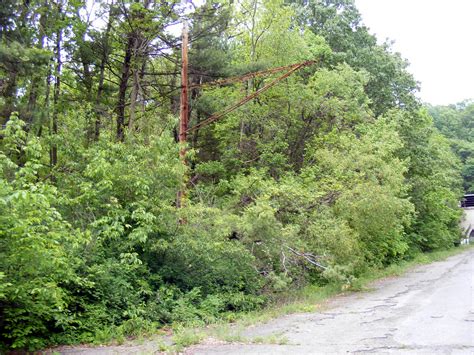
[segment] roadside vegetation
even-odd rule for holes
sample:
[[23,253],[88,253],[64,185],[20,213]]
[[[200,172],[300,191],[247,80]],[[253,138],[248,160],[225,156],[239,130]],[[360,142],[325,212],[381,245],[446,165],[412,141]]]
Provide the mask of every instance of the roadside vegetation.
[[[281,316],[298,313],[325,311],[328,301],[335,296],[345,295],[356,292],[371,292],[373,282],[388,278],[400,276],[418,266],[444,260],[459,253],[463,253],[474,247],[470,245],[465,245],[460,247],[424,253],[419,253],[409,260],[402,260],[382,268],[370,268],[351,283],[333,282],[324,285],[310,284],[301,288],[285,291],[268,301],[265,307],[254,311],[246,312],[232,313],[233,316],[225,315],[208,324],[191,324],[179,323],[171,324],[157,331],[153,328],[147,329],[142,329],[134,335],[127,335],[123,327],[110,328],[108,332],[101,337],[95,339],[93,345],[108,344],[112,346],[123,346],[123,350],[130,346],[136,347],[143,346],[144,352],[151,348],[168,353],[179,353],[188,347],[202,342],[209,343],[228,342],[233,343],[256,344],[262,343],[271,344],[286,344],[288,340],[284,335],[278,333],[260,337],[252,337],[246,336],[250,327],[270,321]],[[54,351],[64,349],[60,347],[49,350]]]
[[[416,98],[417,83],[406,70],[408,64],[386,44],[380,45],[362,24],[359,13],[351,0],[207,2],[187,11],[178,3],[94,1],[92,7],[81,1],[51,0],[26,2],[9,0],[0,3],[0,199],[0,336],[2,349],[34,350],[57,344],[104,342],[114,338],[150,334],[170,325],[202,326],[221,320],[230,321],[285,299],[294,289],[332,291],[331,285],[355,285],[369,272],[412,259],[421,252],[450,249],[460,240],[458,200],[473,183],[473,103],[467,102],[448,108],[425,108]],[[180,161],[177,140],[180,81],[180,39],[171,28],[184,17],[190,18],[190,74],[191,92],[191,127],[264,86],[274,77],[250,77],[224,85],[201,85],[219,79],[310,60],[316,61],[218,121],[188,134],[187,166]],[[176,194],[186,185],[187,195],[183,208],[176,208]]]
[[433,121],[436,127],[448,140],[453,150],[460,160],[462,165],[463,187],[466,192],[474,193],[474,102],[470,101],[465,101],[460,103],[447,106],[428,106],[428,110],[433,118]]
[[224,319],[208,325],[197,327],[177,325],[168,329],[168,334],[157,337],[155,333],[147,338],[142,338],[143,341],[155,341],[159,338],[160,350],[172,353],[180,352],[186,347],[199,343],[208,339],[227,342],[281,344],[286,344],[287,340],[283,335],[275,334],[265,337],[254,337],[250,338],[243,335],[250,326],[265,323],[275,318],[290,314],[320,311],[324,311],[327,301],[334,296],[347,294],[353,292],[370,292],[372,282],[386,278],[400,276],[418,266],[444,260],[450,257],[473,248],[473,245],[465,245],[460,247],[424,253],[419,253],[409,260],[402,260],[382,268],[371,268],[361,275],[350,284],[338,282],[334,282],[324,285],[311,284],[299,289],[286,291],[273,300],[263,309],[250,312],[237,314],[233,320]]

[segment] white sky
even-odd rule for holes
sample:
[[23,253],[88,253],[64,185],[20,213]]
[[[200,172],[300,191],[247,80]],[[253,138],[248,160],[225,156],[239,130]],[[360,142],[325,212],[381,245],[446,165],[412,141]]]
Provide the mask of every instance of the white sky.
[[419,95],[423,101],[437,105],[443,105],[460,102],[465,99],[474,98],[474,0],[355,0],[356,5],[362,15],[364,24],[376,35],[381,43],[387,38],[396,42],[392,47],[411,63],[409,70],[421,84],[421,91]]

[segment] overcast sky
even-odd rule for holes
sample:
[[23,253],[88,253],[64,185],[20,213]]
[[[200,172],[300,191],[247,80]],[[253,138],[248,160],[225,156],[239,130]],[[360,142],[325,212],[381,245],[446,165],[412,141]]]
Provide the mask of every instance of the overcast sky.
[[362,15],[365,25],[370,28],[370,32],[375,34],[381,43],[386,38],[396,41],[393,48],[411,63],[409,70],[421,84],[421,91],[419,95],[423,101],[437,105],[442,105],[460,102],[465,99],[474,99],[474,0],[355,0],[357,6]]

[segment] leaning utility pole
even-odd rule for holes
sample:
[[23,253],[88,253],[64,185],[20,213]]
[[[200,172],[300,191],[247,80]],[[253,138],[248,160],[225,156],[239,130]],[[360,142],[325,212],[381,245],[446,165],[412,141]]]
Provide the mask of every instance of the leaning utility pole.
[[[187,176],[186,172],[187,168],[186,156],[187,140],[187,134],[192,131],[197,130],[218,120],[256,97],[291,75],[300,69],[315,63],[315,61],[311,60],[286,66],[273,68],[262,71],[247,74],[237,77],[218,80],[213,83],[208,83],[204,85],[223,85],[253,77],[272,74],[286,70],[288,71],[253,93],[245,97],[238,102],[226,108],[221,112],[215,114],[191,128],[188,128],[189,115],[188,92],[189,87],[188,78],[188,23],[184,19],[182,34],[182,56],[181,79],[180,113],[179,132],[179,139],[180,149],[179,153],[181,161],[185,170],[180,189],[177,194],[176,206],[179,208],[184,207],[185,203],[186,195]],[[204,86],[199,84],[191,87]],[[181,224],[186,222],[182,219]]]
[[[182,41],[182,57],[181,80],[180,114],[179,134],[180,152],[180,158],[184,166],[186,167],[186,149],[189,112],[188,97],[188,25],[187,20],[183,20]],[[186,194],[186,177],[183,175],[182,185],[177,197],[177,207],[183,207]]]

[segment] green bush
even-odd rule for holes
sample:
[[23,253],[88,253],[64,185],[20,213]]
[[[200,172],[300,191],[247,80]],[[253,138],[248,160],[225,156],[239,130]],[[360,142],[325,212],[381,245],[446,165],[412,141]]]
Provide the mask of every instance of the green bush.
[[[57,190],[49,184],[35,181],[37,174],[43,167],[41,161],[41,147],[36,140],[26,141],[21,122],[16,117],[12,117],[7,126],[5,133],[4,149],[1,155],[0,196],[0,269],[2,270],[0,308],[0,333],[3,343],[12,348],[19,349],[38,349],[48,344],[47,339],[50,333],[64,330],[72,326],[74,317],[68,308],[71,298],[70,289],[81,286],[84,282],[75,272],[80,263],[73,251],[86,241],[82,233],[74,229],[65,221],[54,206],[57,202]],[[13,159],[20,154],[27,160],[20,165],[16,164]]]

